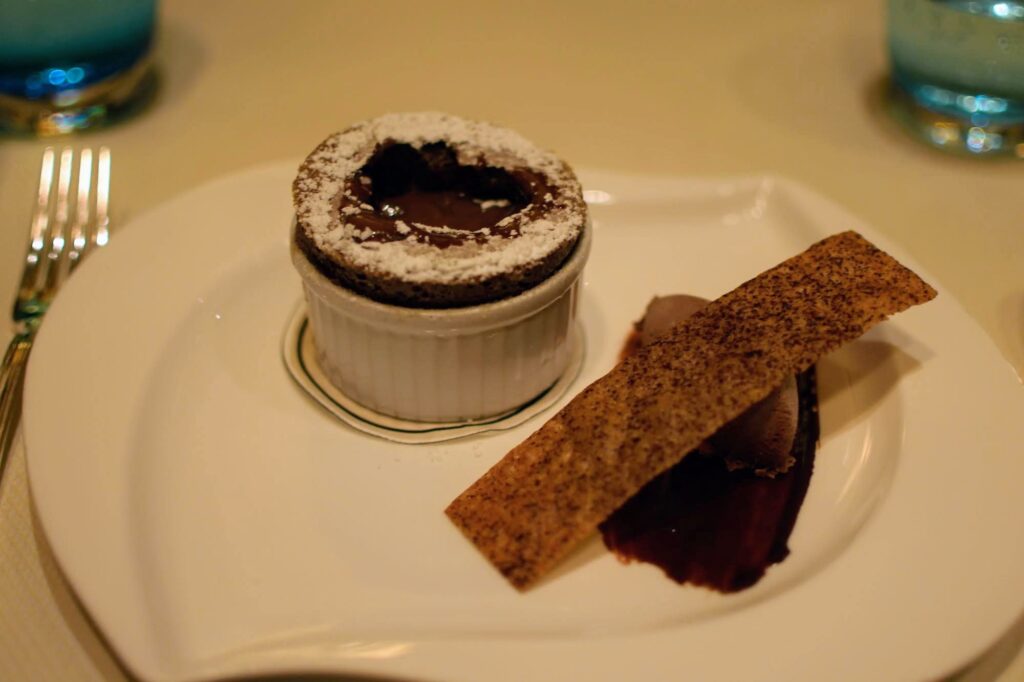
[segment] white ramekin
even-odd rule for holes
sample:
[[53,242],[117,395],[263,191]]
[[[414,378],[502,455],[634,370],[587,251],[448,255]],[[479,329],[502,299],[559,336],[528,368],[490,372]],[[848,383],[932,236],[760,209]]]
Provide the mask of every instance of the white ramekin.
[[589,254],[592,228],[589,221],[568,261],[547,280],[516,296],[491,303],[456,309],[415,309],[379,303],[333,283],[318,271],[292,241],[292,260],[302,279],[318,362],[334,385],[354,400],[377,412],[412,421],[459,422],[496,415],[523,405],[552,385],[567,367],[581,272]]

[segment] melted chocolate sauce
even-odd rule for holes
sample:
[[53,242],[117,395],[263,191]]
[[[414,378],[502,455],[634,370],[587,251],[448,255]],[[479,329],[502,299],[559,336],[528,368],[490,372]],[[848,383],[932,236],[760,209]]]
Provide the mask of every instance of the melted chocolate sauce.
[[[387,242],[411,237],[443,248],[471,241],[483,242],[491,235],[514,236],[517,228],[516,222],[499,227],[498,223],[508,217],[534,207],[551,189],[543,176],[526,168],[508,170],[488,166],[480,162],[475,165],[461,165],[453,149],[442,141],[416,148],[407,144],[392,143],[380,146],[359,172],[346,185],[347,194],[355,198],[355,202],[342,201],[341,208],[356,206],[359,210],[342,216],[359,232],[370,231],[358,241]],[[420,226],[450,229],[444,231],[430,230]]]
[[442,226],[465,231],[474,231],[494,225],[502,219],[518,210],[515,205],[504,199],[492,200],[484,200],[473,197],[462,190],[427,191],[412,187],[409,191],[381,200],[379,211],[393,215],[407,223],[417,223],[433,226]]
[[748,471],[729,471],[721,457],[696,450],[685,456],[682,461],[651,482],[599,526],[606,546],[625,561],[636,560],[658,565],[674,581],[705,586],[723,592],[734,592],[756,584],[770,565],[780,562],[789,554],[788,541],[809,485],[819,433],[815,371],[813,367],[797,376],[799,407],[798,429],[792,452],[796,462],[789,471],[774,478],[760,477]]

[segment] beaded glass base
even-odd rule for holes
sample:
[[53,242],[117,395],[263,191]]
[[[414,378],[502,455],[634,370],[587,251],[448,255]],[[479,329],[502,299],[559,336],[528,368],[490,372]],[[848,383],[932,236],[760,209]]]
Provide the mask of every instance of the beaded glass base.
[[157,77],[150,58],[146,56],[127,70],[79,89],[65,90],[45,97],[30,99],[0,93],[0,131],[41,135],[59,135],[112,123],[140,110],[151,100],[157,86]]

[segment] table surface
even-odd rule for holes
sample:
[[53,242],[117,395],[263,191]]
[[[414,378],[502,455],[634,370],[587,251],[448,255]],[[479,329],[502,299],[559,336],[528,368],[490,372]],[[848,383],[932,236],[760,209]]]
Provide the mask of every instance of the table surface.
[[[646,3],[628,10],[625,3],[564,2],[484,3],[437,1],[426,3],[312,1],[300,3],[179,0],[164,3],[156,57],[162,86],[151,108],[130,121],[70,141],[113,148],[113,230],[167,199],[212,178],[260,163],[303,155],[323,137],[349,123],[387,111],[437,109],[508,125],[579,166],[649,174],[719,176],[770,172],[790,176],[839,203],[883,232],[929,270],[980,324],[1019,377],[1024,369],[1024,162],[988,162],[947,156],[911,141],[886,115],[881,97],[886,72],[883,2],[780,0],[763,9],[741,1]],[[0,680],[119,680],[128,677],[83,613],[56,565],[36,517],[26,483],[24,447],[18,438],[0,492]],[[0,137],[0,292],[13,292],[19,273],[43,140]],[[1024,619],[986,655],[957,676],[958,680],[1024,680]]]

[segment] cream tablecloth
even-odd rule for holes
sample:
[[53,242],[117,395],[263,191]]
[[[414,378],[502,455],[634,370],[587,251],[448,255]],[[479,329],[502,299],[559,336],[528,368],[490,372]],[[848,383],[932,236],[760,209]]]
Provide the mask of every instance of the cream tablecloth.
[[[885,70],[883,2],[801,0],[634,3],[562,2],[486,3],[482,2],[378,3],[173,0],[164,4],[157,58],[163,82],[159,98],[148,112],[131,121],[73,142],[109,145],[114,151],[114,218],[120,226],[164,200],[204,181],[264,161],[301,156],[325,135],[354,120],[393,110],[437,109],[507,124],[580,166],[649,173],[715,175],[773,172],[791,176],[844,205],[888,235],[941,280],[993,339],[998,350],[1021,374],[1024,358],[1024,163],[987,163],[948,157],[910,142],[882,113],[878,98]],[[118,680],[125,676],[65,584],[35,517],[26,483],[24,449],[18,440],[0,494],[0,680]],[[0,138],[0,292],[13,292],[18,277],[42,140]],[[972,680],[1024,680],[1023,623],[961,677]]]

